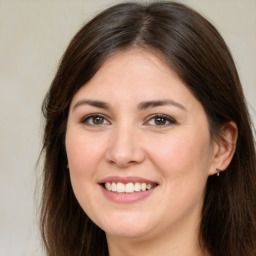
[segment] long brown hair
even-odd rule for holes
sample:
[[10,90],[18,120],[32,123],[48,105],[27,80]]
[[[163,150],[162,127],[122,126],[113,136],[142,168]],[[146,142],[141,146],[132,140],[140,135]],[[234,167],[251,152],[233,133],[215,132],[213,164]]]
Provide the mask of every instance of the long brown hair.
[[74,95],[80,87],[90,80],[110,54],[120,50],[134,47],[157,52],[179,76],[203,106],[207,115],[212,137],[220,136],[220,128],[229,121],[236,122],[239,132],[236,151],[231,163],[225,172],[221,173],[221,177],[212,176],[208,179],[205,199],[203,207],[200,234],[201,243],[212,256],[256,256],[256,163],[255,146],[252,133],[252,124],[247,109],[238,75],[230,53],[224,41],[215,28],[205,19],[193,10],[181,4],[168,2],[157,2],[149,4],[127,3],[114,6],[102,12],[93,19],[78,32],[70,43],[62,59],[58,70],[43,104],[43,112],[46,120],[43,149],[45,159],[43,173],[43,193],[41,205],[41,229],[43,240],[48,256],[92,256],[108,254],[105,233],[90,220],[79,205],[72,190],[69,173],[67,169],[67,160],[65,148],[65,136],[69,106]]

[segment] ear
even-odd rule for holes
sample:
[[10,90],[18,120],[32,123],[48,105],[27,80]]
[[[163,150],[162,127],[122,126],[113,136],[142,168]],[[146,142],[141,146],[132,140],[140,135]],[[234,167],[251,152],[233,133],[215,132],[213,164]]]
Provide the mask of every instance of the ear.
[[213,156],[211,168],[209,172],[209,175],[213,175],[219,172],[217,169],[224,171],[229,165],[232,159],[235,152],[236,146],[237,141],[238,131],[237,125],[233,122],[228,122],[221,128],[220,135],[214,140],[213,151]]

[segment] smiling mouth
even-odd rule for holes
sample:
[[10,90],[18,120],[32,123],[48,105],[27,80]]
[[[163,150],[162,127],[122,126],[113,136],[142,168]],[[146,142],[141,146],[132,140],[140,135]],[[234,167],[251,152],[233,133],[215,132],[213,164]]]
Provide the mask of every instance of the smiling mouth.
[[133,183],[131,182],[127,183],[117,182],[107,182],[102,184],[105,189],[112,192],[121,193],[131,193],[145,191],[150,190],[159,185],[155,183],[148,183],[142,182],[144,183],[137,182]]

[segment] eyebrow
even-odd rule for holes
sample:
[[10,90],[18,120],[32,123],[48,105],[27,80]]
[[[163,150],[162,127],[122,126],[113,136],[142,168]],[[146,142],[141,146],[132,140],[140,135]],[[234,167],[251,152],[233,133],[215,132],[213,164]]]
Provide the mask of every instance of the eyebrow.
[[[171,105],[179,108],[183,110],[187,110],[186,109],[184,106],[177,102],[173,100],[169,99],[164,99],[166,100],[159,100],[147,101],[139,103],[138,108],[138,110],[145,110],[145,109],[157,107],[162,106]],[[78,107],[82,105],[89,105],[95,107],[104,109],[108,110],[112,107],[109,106],[111,105],[107,103],[102,101],[96,100],[83,99],[83,100],[78,101],[74,106],[72,110],[73,111]]]
[[73,111],[78,107],[82,105],[88,105],[99,108],[106,109],[110,109],[110,105],[107,103],[102,101],[94,100],[81,100],[77,102],[74,106],[72,110]]
[[183,110],[186,110],[186,108],[181,104],[173,100],[169,99],[164,99],[166,100],[160,100],[148,101],[142,102],[138,105],[138,109],[140,110],[144,110],[148,108],[155,107],[170,105],[177,107]]

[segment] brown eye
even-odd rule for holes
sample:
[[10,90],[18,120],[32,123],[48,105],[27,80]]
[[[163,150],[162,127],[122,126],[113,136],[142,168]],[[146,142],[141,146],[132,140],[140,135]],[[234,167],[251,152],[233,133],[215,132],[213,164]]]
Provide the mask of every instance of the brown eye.
[[104,118],[99,116],[94,117],[92,118],[93,124],[98,125],[99,124],[103,124],[104,122]]
[[157,114],[150,117],[146,123],[148,125],[152,126],[156,126],[161,127],[161,126],[165,127],[173,124],[176,124],[176,121],[172,118],[169,116],[161,114]]
[[110,124],[108,120],[105,117],[98,114],[91,114],[93,115],[86,116],[81,122],[84,124],[92,126],[106,125]]
[[165,125],[167,121],[165,118],[161,117],[156,117],[154,121],[156,125]]

